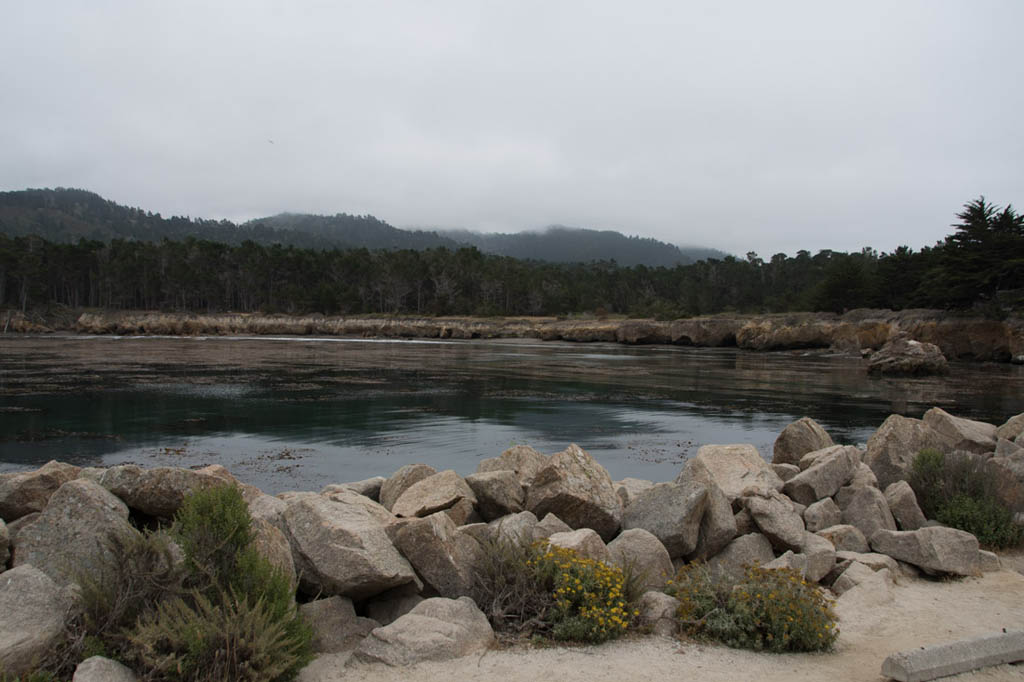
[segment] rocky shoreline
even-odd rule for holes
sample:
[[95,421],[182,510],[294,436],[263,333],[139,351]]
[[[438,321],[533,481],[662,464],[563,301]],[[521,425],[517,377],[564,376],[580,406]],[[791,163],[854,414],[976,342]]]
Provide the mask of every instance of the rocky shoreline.
[[[103,538],[134,536],[140,523],[171,518],[190,491],[228,485],[240,488],[253,517],[259,550],[294,581],[320,655],[350,652],[352,662],[398,666],[462,656],[492,647],[495,634],[473,596],[475,566],[490,541],[543,540],[593,559],[643,571],[648,591],[638,604],[640,624],[657,634],[676,635],[675,600],[662,591],[668,578],[684,563],[701,560],[716,574],[733,574],[749,563],[794,569],[839,597],[866,592],[883,601],[897,582],[925,576],[968,576],[1001,569],[998,555],[981,550],[975,536],[925,519],[905,478],[915,454],[924,447],[976,459],[999,472],[1004,483],[997,495],[1018,514],[1024,512],[1024,414],[999,426],[958,418],[934,407],[920,420],[891,415],[861,449],[837,443],[808,417],[790,424],[777,438],[770,464],[749,445],[704,445],[673,481],[613,480],[602,466],[576,444],[549,457],[523,445],[481,462],[476,473],[464,477],[422,464],[406,465],[390,476],[325,486],[320,492],[286,492],[273,497],[241,482],[217,464],[196,470],[165,467],[146,469],[133,465],[89,469],[52,461],[38,470],[0,475],[0,634],[0,667],[15,675],[28,669],[61,637],[75,597],[76,576],[97,573],[116,560]],[[76,681],[111,679],[113,663],[89,658]]]
[[604,342],[715,347],[731,346],[758,351],[806,349],[828,349],[865,355],[899,336],[937,346],[946,359],[1024,363],[1024,319],[1015,318],[999,321],[932,310],[861,310],[838,315],[827,313],[804,313],[749,315],[720,315],[664,321],[645,319],[474,318],[462,317],[365,316],[345,317],[314,315],[302,316],[234,313],[200,314],[154,312],[72,311],[47,317],[8,313],[0,319],[0,328],[9,332],[36,333],[63,331],[90,334],[147,335],[307,335],[376,338],[470,339],[523,338],[577,342]]

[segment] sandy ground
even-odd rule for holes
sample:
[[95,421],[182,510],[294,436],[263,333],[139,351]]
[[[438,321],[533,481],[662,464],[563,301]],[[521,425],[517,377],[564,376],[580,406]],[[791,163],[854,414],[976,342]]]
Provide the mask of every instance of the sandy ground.
[[[892,600],[879,605],[887,598],[876,593],[850,592],[837,602],[841,632],[835,651],[827,654],[766,655],[717,646],[648,636],[641,636],[593,647],[514,648],[490,651],[449,662],[424,663],[406,668],[390,668],[384,665],[346,664],[348,654],[327,655],[313,662],[300,677],[300,682],[330,682],[362,680],[385,682],[434,682],[440,680],[463,680],[591,682],[627,680],[695,680],[701,682],[730,682],[736,680],[756,680],[760,682],[879,681],[882,662],[890,653],[1010,629],[1024,629],[1024,576],[1009,569],[975,578],[935,582],[902,578],[892,592]],[[944,679],[963,681],[1024,680],[1024,665],[1003,665]]]

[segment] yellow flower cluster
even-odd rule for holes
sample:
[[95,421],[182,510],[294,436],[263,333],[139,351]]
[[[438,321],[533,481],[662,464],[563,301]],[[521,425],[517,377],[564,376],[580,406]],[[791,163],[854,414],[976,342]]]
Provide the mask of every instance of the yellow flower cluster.
[[598,561],[580,556],[573,550],[550,546],[530,562],[538,572],[549,580],[554,604],[550,617],[555,638],[578,641],[599,642],[619,636],[627,629],[638,612],[630,610],[625,594],[625,576],[621,570]]

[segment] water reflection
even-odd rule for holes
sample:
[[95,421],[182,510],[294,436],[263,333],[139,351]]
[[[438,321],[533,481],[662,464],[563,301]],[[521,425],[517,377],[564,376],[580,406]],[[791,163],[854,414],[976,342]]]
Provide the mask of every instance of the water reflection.
[[734,350],[526,342],[409,342],[295,338],[217,338],[12,337],[0,339],[0,471],[38,465],[52,458],[92,464],[127,462],[189,466],[221,462],[243,479],[271,491],[319,487],[326,483],[389,473],[405,463],[420,461],[466,474],[513,443],[526,443],[550,453],[576,441],[598,458],[614,476],[671,480],[685,459],[704,443],[752,443],[766,455],[783,425],[806,414],[821,422],[838,442],[861,443],[892,411],[918,416],[934,404],[960,415],[1000,422],[1024,409],[1024,376],[1018,366],[956,365],[949,379],[869,380],[858,359],[802,353],[751,353]]

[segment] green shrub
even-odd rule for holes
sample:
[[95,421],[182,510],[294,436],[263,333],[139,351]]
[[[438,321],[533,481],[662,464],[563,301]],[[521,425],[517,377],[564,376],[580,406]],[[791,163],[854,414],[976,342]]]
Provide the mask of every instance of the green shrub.
[[685,631],[691,635],[718,640],[731,647],[780,652],[817,651],[830,649],[839,635],[832,604],[819,587],[802,579],[798,573],[789,569],[768,570],[755,565],[747,567],[741,580],[714,580],[704,564],[693,563],[684,566],[670,583],[666,591],[680,600],[679,617]]
[[[82,588],[80,606],[73,617],[66,642],[54,651],[39,671],[21,681],[41,682],[69,679],[78,662],[96,654],[124,662],[146,681],[185,680],[196,682],[231,680],[290,681],[312,658],[312,631],[298,613],[291,580],[256,551],[253,545],[252,521],[246,504],[237,488],[225,486],[188,495],[176,517],[170,534],[158,531],[131,537],[113,536],[106,541],[119,562],[96,575],[82,575],[77,579]],[[183,552],[176,551],[172,537]]]
[[208,489],[195,491],[187,496],[175,516],[172,532],[185,554],[191,584],[201,590],[213,592],[224,587],[223,582],[236,574],[239,557],[251,545],[253,538],[251,517],[246,503],[240,491],[235,486],[219,486]]
[[1015,523],[1012,511],[999,500],[996,493],[998,484],[995,474],[987,468],[982,458],[965,455],[947,456],[933,449],[922,449],[915,458],[908,480],[926,517],[948,526],[972,533],[983,546],[998,549],[1017,545],[1024,541],[1024,528]]
[[232,486],[221,486],[188,494],[175,517],[172,533],[184,551],[187,575],[186,584],[191,590],[182,595],[165,599],[141,615],[129,636],[135,658],[156,679],[179,680],[291,680],[312,658],[312,631],[298,613],[294,598],[294,589],[288,577],[273,566],[253,547],[252,519],[240,491]]
[[136,654],[151,678],[187,682],[231,680],[237,682],[261,682],[292,679],[311,658],[308,642],[290,632],[286,622],[262,599],[254,600],[229,593],[220,593],[216,602],[197,592],[191,599],[175,598],[163,601],[155,609],[143,614],[130,636]]
[[640,588],[640,578],[601,562],[581,557],[572,550],[551,546],[545,541],[533,543],[494,541],[485,546],[481,565],[476,574],[475,597],[497,631],[524,635],[542,635],[565,641],[600,642],[620,636],[631,624],[635,614],[630,608]]
[[1011,547],[1020,544],[1024,535],[1024,527],[1015,523],[1013,513],[994,498],[989,497],[980,499],[960,493],[939,509],[936,520],[945,525],[963,530],[974,534],[982,545],[995,548]]
[[81,624],[85,635],[83,659],[93,655],[116,657],[123,631],[133,626],[140,614],[167,596],[180,593],[183,576],[182,567],[174,555],[170,540],[164,533],[151,533],[135,536],[111,536],[108,540],[112,553],[120,559],[118,563],[107,567],[99,574],[81,576],[78,580],[81,590]]

